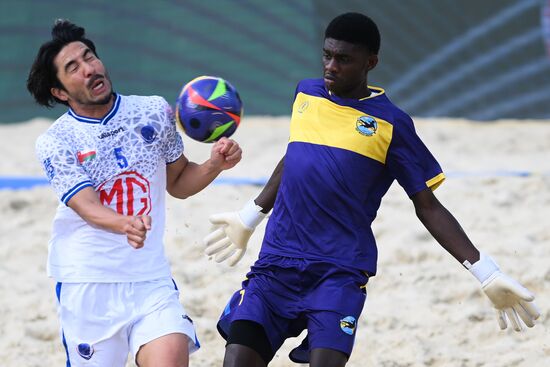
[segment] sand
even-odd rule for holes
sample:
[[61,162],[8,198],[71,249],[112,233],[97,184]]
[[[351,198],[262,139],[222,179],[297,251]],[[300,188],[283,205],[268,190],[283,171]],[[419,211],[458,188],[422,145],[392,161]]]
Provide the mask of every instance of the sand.
[[[439,119],[435,120],[416,119],[418,132],[450,176],[435,194],[457,218],[474,243],[495,258],[505,272],[519,280],[535,293],[542,315],[535,327],[520,333],[499,330],[493,311],[475,279],[434,241],[416,218],[410,200],[396,183],[384,199],[374,226],[380,253],[379,272],[368,285],[368,298],[359,323],[355,349],[347,366],[380,366],[384,367],[441,366],[547,366],[550,360],[550,127],[550,121],[505,121],[486,123]],[[50,225],[58,202],[48,186],[18,190],[0,190],[1,225],[0,258],[0,367],[65,366],[65,352],[60,342],[53,280],[47,278],[45,268]],[[185,201],[169,198],[167,205],[166,251],[181,292],[181,300],[196,324],[202,348],[191,356],[191,366],[221,366],[225,344],[215,329],[216,321],[230,295],[238,288],[245,273],[257,255],[265,224],[261,225],[251,239],[249,251],[235,268],[208,260],[203,254],[201,240],[209,231],[208,216],[213,213],[238,209],[261,188],[249,185],[213,185]],[[244,155],[241,164],[221,177],[267,178],[284,152],[288,133],[288,119],[247,117],[234,137],[243,147]],[[43,176],[42,170],[34,156],[34,140],[51,122],[37,119],[24,123],[0,126],[2,138],[0,176]],[[201,163],[208,157],[209,146],[185,139],[188,158]],[[293,366],[286,354],[300,341],[290,338],[277,354],[270,366]],[[530,172],[528,176],[518,177],[516,172]]]

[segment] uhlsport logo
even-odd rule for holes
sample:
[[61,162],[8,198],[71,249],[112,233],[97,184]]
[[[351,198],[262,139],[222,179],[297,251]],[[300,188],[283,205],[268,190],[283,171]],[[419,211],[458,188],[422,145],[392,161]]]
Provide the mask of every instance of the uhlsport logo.
[[121,132],[125,131],[126,129],[123,127],[118,127],[120,128],[109,131],[101,133],[97,138],[100,139],[102,139],[114,136]]
[[87,343],[79,343],[77,347],[77,351],[79,355],[83,358],[89,361],[94,353],[94,351],[93,346]]
[[300,113],[303,113],[309,106],[309,100],[308,102],[307,100],[300,104],[297,111]]
[[340,320],[340,327],[344,333],[348,334],[349,335],[353,335],[354,332],[356,328],[356,319],[352,316],[347,316]]
[[362,116],[357,119],[356,124],[356,130],[361,134],[367,136],[371,136],[375,134],[377,130],[377,121],[373,118],[369,116]]

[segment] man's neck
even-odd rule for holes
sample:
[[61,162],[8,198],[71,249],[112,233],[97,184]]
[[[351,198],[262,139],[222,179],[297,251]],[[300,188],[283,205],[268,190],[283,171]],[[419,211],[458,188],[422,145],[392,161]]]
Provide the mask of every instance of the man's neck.
[[111,109],[114,103],[115,97],[114,92],[110,98],[108,102],[104,104],[93,104],[81,105],[79,104],[74,106],[70,105],[71,108],[77,115],[90,118],[97,119],[101,119],[106,116]]

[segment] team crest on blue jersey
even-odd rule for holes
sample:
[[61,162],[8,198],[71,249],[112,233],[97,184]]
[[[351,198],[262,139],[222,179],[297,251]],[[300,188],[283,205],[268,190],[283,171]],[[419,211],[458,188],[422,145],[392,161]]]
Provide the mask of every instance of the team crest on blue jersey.
[[152,143],[158,135],[156,129],[152,126],[150,125],[146,125],[141,128],[140,132],[142,137],[146,143]]
[[356,124],[356,130],[363,135],[367,136],[371,136],[375,134],[377,130],[378,125],[376,120],[373,118],[369,116],[362,116],[357,119]]
[[355,331],[356,327],[356,319],[352,316],[347,316],[340,320],[340,327],[344,333],[348,334],[349,335],[353,335]]
[[77,351],[79,355],[83,358],[87,360],[90,360],[94,353],[94,349],[93,346],[87,343],[79,343],[77,347]]

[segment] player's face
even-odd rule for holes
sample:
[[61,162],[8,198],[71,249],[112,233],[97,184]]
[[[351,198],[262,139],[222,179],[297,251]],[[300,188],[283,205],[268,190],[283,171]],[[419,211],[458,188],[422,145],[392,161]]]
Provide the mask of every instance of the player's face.
[[328,38],[324,40],[323,55],[323,71],[325,86],[332,93],[340,97],[349,98],[362,98],[369,94],[367,83],[367,74],[377,63],[377,55],[371,55],[365,47],[344,41]]
[[63,101],[67,101],[76,113],[81,113],[87,116],[94,117],[95,112],[101,112],[109,108],[112,98],[112,85],[106,69],[101,61],[84,43],[78,42],[72,42],[63,47],[54,59],[54,63],[57,69],[57,76],[64,88],[52,88],[52,94]]

